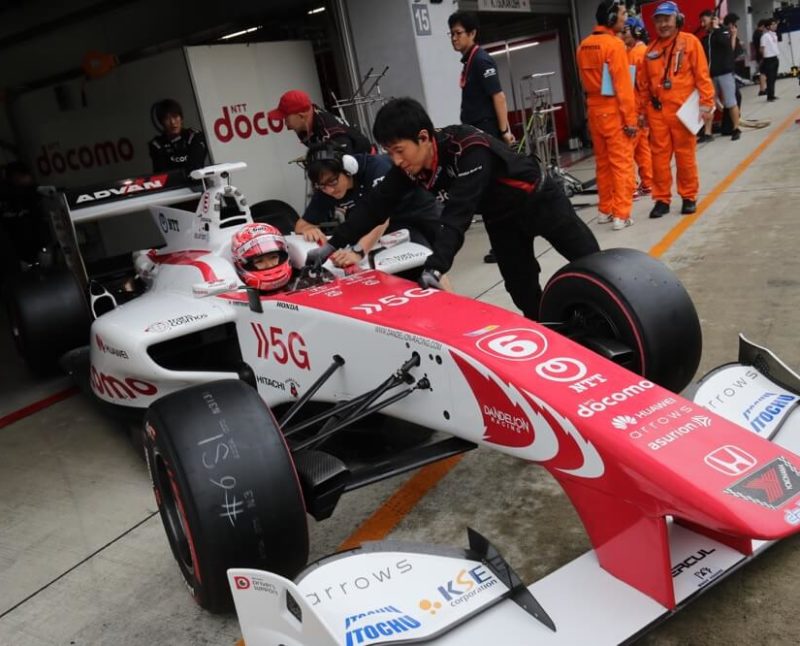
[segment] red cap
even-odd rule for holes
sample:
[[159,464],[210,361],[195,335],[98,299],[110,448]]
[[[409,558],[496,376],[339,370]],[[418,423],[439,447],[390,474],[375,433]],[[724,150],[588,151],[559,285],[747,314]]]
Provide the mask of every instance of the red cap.
[[300,113],[312,107],[312,103],[308,94],[300,90],[291,90],[286,92],[282,95],[276,108],[268,113],[269,120],[283,120],[288,115]]

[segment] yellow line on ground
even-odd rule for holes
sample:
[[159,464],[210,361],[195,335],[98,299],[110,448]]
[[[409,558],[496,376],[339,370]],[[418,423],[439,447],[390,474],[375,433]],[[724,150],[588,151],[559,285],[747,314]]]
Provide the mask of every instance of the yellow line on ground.
[[675,226],[655,245],[651,249],[649,253],[656,258],[661,257],[683,234],[691,226],[695,223],[720,195],[730,187],[739,177],[764,151],[770,145],[800,116],[800,110],[797,110],[791,115],[766,137],[764,141],[732,170],[698,205],[696,213],[688,216],[683,216],[679,223]]

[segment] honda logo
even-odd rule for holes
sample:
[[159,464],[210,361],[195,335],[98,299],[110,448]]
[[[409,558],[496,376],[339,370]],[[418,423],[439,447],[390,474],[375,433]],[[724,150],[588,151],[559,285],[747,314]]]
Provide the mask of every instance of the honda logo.
[[730,476],[738,476],[746,472],[752,468],[757,464],[757,460],[751,455],[742,449],[732,445],[727,445],[717,449],[705,456],[704,460],[707,465],[724,474]]

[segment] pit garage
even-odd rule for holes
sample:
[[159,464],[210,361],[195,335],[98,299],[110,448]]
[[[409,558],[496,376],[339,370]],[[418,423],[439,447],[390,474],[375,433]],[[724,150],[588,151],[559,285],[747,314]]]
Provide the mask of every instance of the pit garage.
[[[251,204],[276,199],[302,211],[308,188],[296,159],[305,152],[292,133],[264,119],[285,90],[301,86],[329,110],[353,97],[362,80],[379,78],[370,98],[413,95],[425,103],[437,124],[457,122],[459,62],[445,35],[447,16],[457,8],[479,11],[488,44],[517,95],[521,75],[559,70],[554,102],[561,105],[562,163],[579,180],[590,183],[595,173],[589,149],[567,153],[570,138],[580,138],[583,119],[571,54],[576,36],[585,34],[588,7],[536,3],[351,1],[197,4],[82,0],[57,9],[44,2],[0,2],[0,47],[9,63],[0,76],[5,110],[0,115],[0,164],[23,158],[33,169],[37,183],[72,196],[76,214],[91,207],[91,198],[125,177],[151,177],[146,143],[155,133],[150,111],[154,102],[169,96],[181,101],[188,123],[207,133],[211,163],[248,162],[229,179]],[[239,644],[243,633],[235,612],[212,613],[200,607],[188,592],[167,539],[140,444],[141,425],[111,415],[89,388],[59,371],[33,372],[17,353],[8,314],[3,311],[0,330],[0,643],[39,646],[59,644]],[[792,177],[797,164],[800,111],[790,97],[797,88],[792,78],[777,82],[782,101],[763,103],[754,86],[741,88],[747,117],[770,125],[747,131],[737,144],[721,139],[698,148],[701,188],[696,215],[648,220],[649,200],[634,203],[635,226],[618,233],[597,223],[596,195],[578,194],[571,199],[603,248],[638,249],[663,262],[683,283],[697,310],[703,337],[702,357],[694,379],[737,358],[739,332],[772,351],[791,369],[800,370],[797,262],[791,234],[800,186]],[[344,494],[327,520],[308,519],[310,562],[369,541],[389,539],[464,548],[468,526],[491,540],[527,586],[548,576],[592,547],[569,498],[545,469],[484,447],[416,468]],[[800,642],[794,581],[800,565],[796,535],[778,542],[756,560],[728,574],[686,607],[679,606],[628,639],[643,644],[791,644]],[[482,263],[488,241],[481,221],[472,225],[450,275],[457,293],[480,304],[515,311],[495,265]],[[139,223],[89,222],[77,235],[100,256],[126,257],[161,235],[143,205],[125,215]],[[565,261],[540,238],[535,248],[546,281]],[[748,384],[734,379],[709,400],[695,403],[714,413]],[[381,101],[341,106],[350,122],[367,125]],[[348,440],[358,446],[383,445],[393,439],[360,427]],[[342,584],[381,586],[382,575],[353,569]],[[120,397],[147,397],[147,387],[122,379],[121,386],[105,380]],[[173,206],[200,199],[195,188],[162,190]],[[105,61],[111,69],[93,79],[81,61]],[[573,607],[561,631],[591,612],[592,605]],[[634,610],[597,598],[597,606],[622,617]],[[257,375],[289,389],[283,376],[262,368]],[[515,123],[521,128],[527,109],[517,96]],[[710,548],[694,552],[693,578]],[[522,632],[502,643],[533,643]],[[502,5],[523,4],[525,12],[498,11]],[[353,348],[329,348],[329,354],[354,352]],[[107,353],[126,350],[104,342]],[[469,643],[469,622],[459,628]],[[585,643],[618,643],[598,637]],[[692,399],[692,385],[680,394]],[[532,619],[531,635],[542,626]],[[403,573],[393,562],[390,575]]]

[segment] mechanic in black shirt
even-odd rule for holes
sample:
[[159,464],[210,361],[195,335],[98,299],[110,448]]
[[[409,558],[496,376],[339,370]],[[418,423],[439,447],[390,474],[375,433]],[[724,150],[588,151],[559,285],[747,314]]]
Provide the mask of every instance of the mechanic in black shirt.
[[149,151],[153,166],[153,172],[160,172],[178,169],[184,170],[187,174],[192,170],[206,166],[207,146],[203,133],[192,128],[183,128],[183,113],[182,108],[178,102],[172,99],[165,99],[155,105],[155,118],[162,128],[162,134],[155,137],[149,142]]
[[364,201],[353,207],[347,220],[337,228],[328,243],[309,253],[308,264],[319,264],[335,250],[355,241],[384,219],[388,209],[410,190],[420,186],[444,200],[440,228],[419,283],[426,287],[439,287],[439,276],[450,269],[475,212],[481,211],[508,292],[516,305],[527,318],[537,320],[541,290],[539,280],[540,267],[534,254],[533,241],[536,236],[543,236],[569,261],[600,250],[595,237],[578,215],[558,184],[545,174],[537,161],[514,152],[504,143],[471,126],[455,125],[436,130],[423,107],[414,99],[400,98],[388,102],[377,114],[374,129],[376,140],[389,151],[394,167]]
[[276,108],[267,114],[270,121],[283,120],[287,129],[294,131],[302,144],[308,147],[318,143],[330,142],[349,154],[360,153],[372,153],[376,152],[369,140],[358,130],[346,124],[338,117],[313,104],[308,94],[300,90],[290,90],[282,95]]
[[[392,164],[387,155],[347,154],[329,144],[317,144],[310,149],[306,158],[306,171],[315,191],[303,215],[295,225],[295,232],[304,236],[306,240],[324,243],[328,239],[318,225],[328,222],[345,222],[352,207],[364,200],[392,168]],[[431,248],[440,227],[440,206],[432,195],[420,187],[409,192],[386,212],[389,217],[364,235],[350,248],[336,251],[332,257],[333,264],[343,267],[358,263],[374,246],[381,235],[402,229],[408,229],[411,241]]]
[[[731,140],[738,140],[742,134],[739,128],[739,110],[736,98],[736,84],[734,74],[734,67],[735,63],[733,38],[728,24],[721,25],[719,17],[711,10],[704,10],[700,15],[700,21],[705,33],[701,38],[701,42],[706,55],[717,98],[729,112],[733,127],[731,135]],[[704,133],[700,135],[699,142],[711,140],[713,123],[710,119],[705,125]]]

